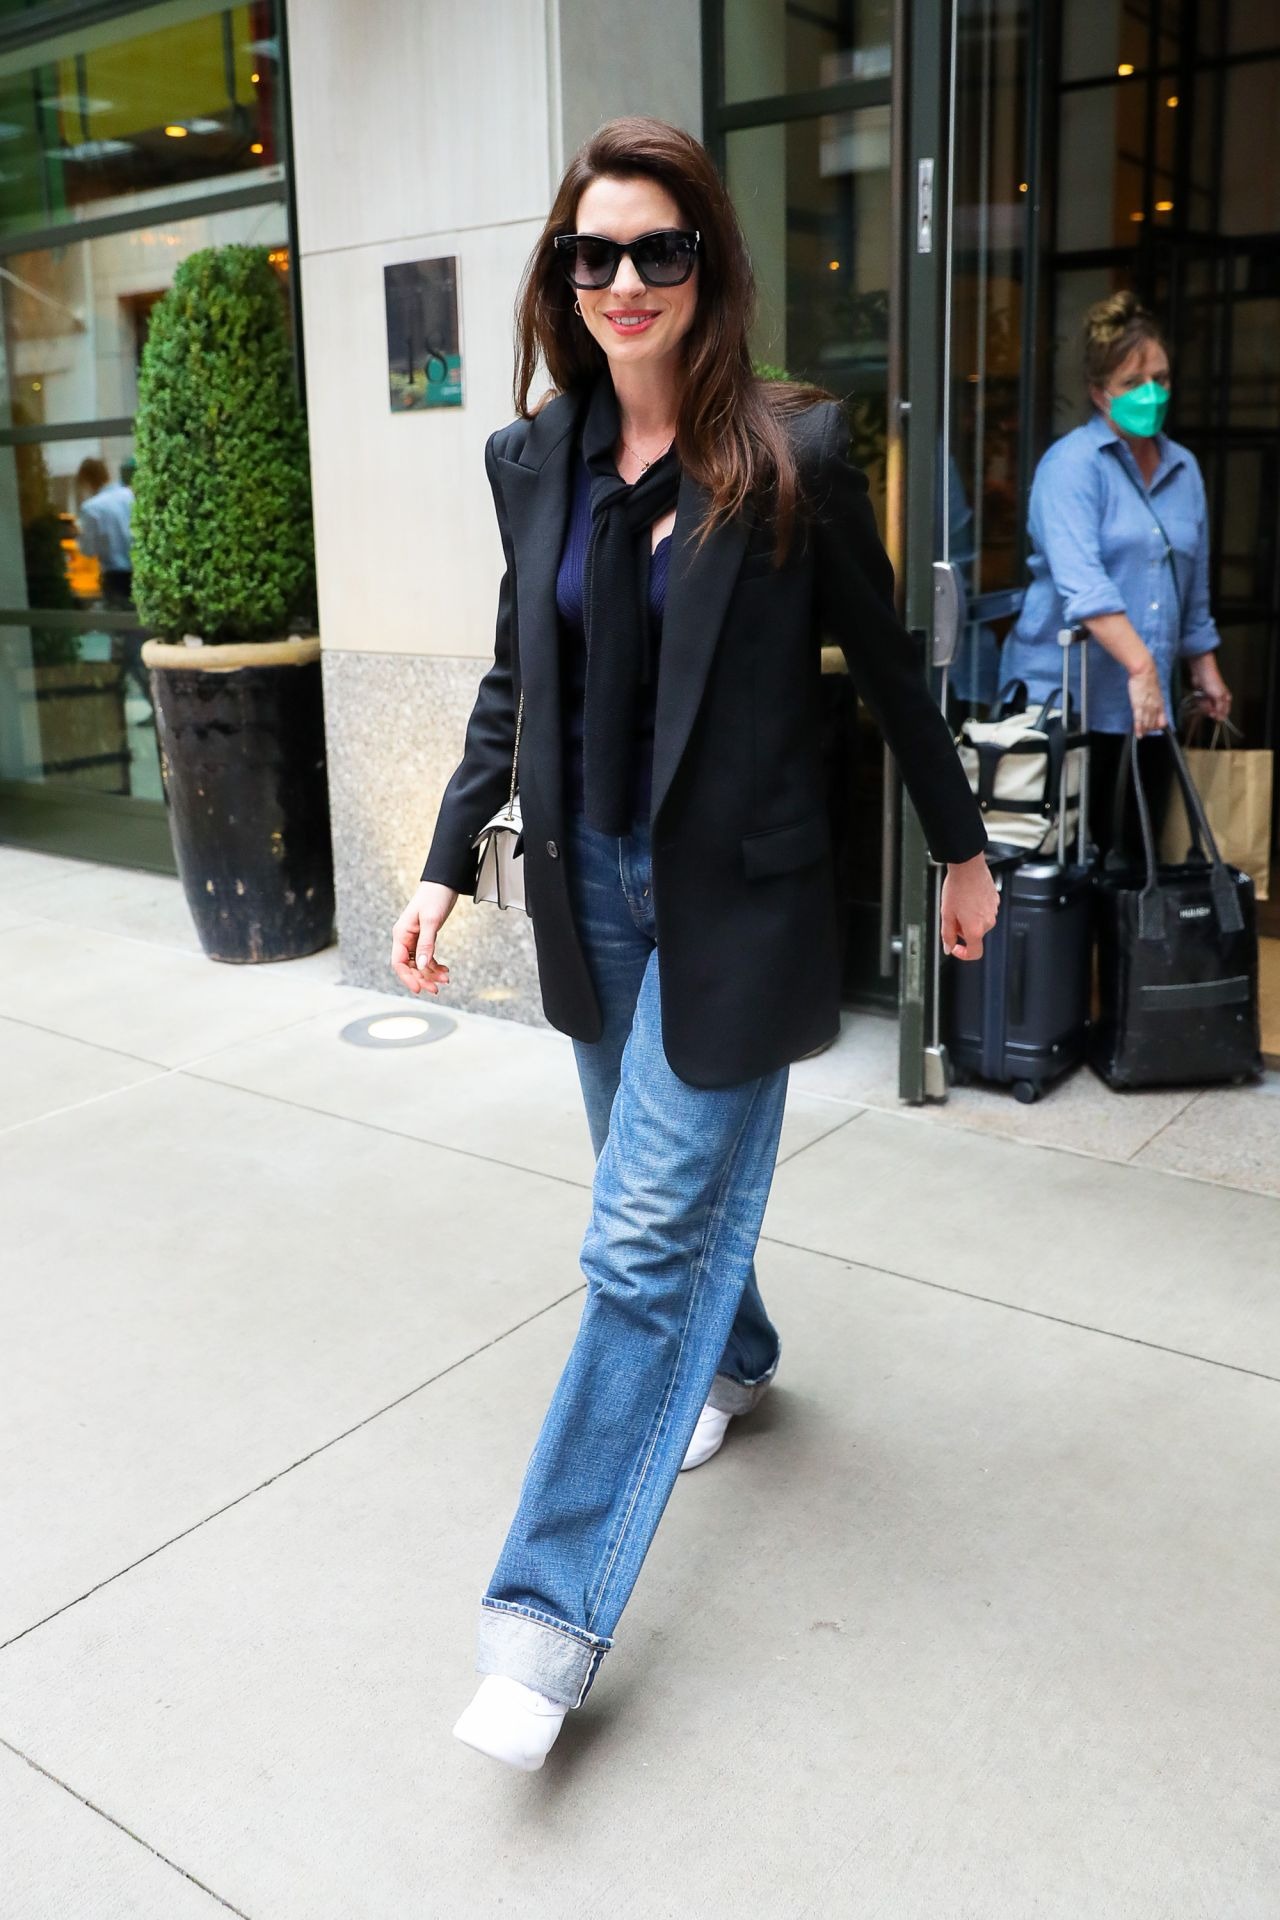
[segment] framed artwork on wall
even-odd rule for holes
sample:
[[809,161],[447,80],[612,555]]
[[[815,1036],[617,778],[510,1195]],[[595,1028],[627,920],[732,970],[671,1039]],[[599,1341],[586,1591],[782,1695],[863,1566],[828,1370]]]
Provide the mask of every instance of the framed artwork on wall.
[[463,395],[458,298],[458,264],[456,255],[384,266],[390,409],[398,413],[425,408],[462,406]]

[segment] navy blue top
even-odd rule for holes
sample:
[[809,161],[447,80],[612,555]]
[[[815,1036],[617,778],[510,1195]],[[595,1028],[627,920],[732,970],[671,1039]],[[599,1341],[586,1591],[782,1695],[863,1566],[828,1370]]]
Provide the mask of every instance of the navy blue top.
[[[579,451],[567,534],[556,579],[556,596],[560,622],[563,749],[565,761],[565,805],[568,813],[584,813],[583,764],[583,721],[587,658],[584,624],[584,565],[591,524],[589,471]],[[667,534],[651,553],[649,574],[650,680],[638,689],[632,775],[632,818],[647,822],[650,808],[655,709],[662,628],[668,578],[671,534]]]

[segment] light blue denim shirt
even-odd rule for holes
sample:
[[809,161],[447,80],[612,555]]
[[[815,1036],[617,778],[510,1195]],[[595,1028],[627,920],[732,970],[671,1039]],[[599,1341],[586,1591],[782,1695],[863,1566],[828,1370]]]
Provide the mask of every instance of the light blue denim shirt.
[[[1208,588],[1208,513],[1203,479],[1193,454],[1163,434],[1157,436],[1159,463],[1148,489],[1131,450],[1100,412],[1053,444],[1039,462],[1032,485],[1029,516],[1031,578],[1019,619],[1001,651],[1000,684],[1022,678],[1033,702],[1062,686],[1058,630],[1106,613],[1126,613],[1157,664],[1167,706],[1172,713],[1174,659],[1198,655],[1219,646],[1219,636],[1210,612]],[[1133,725],[1126,670],[1095,640],[1089,639],[1089,724],[1100,732],[1126,733]],[[1173,568],[1167,556],[1165,534],[1172,548]]]
[[131,570],[131,516],[134,500],[133,490],[115,482],[109,482],[82,502],[79,514],[78,544],[82,553],[99,559],[104,567],[119,570]]

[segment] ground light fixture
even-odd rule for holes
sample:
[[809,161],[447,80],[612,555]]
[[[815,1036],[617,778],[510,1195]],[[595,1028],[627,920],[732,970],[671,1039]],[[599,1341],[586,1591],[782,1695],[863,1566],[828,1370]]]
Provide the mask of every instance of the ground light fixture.
[[414,1009],[401,1012],[378,1013],[352,1021],[341,1029],[339,1037],[350,1044],[373,1049],[396,1049],[433,1043],[446,1037],[456,1029],[456,1021],[441,1012]]

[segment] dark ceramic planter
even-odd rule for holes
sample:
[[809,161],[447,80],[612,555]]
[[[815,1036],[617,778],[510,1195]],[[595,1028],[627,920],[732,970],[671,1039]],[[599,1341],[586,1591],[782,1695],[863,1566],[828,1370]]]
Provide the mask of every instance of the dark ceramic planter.
[[176,863],[202,946],[209,957],[232,964],[296,959],[326,946],[332,939],[334,904],[319,641],[314,636],[249,646],[190,648],[148,641],[142,656],[150,674]]

